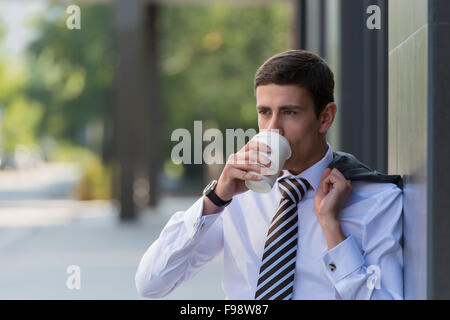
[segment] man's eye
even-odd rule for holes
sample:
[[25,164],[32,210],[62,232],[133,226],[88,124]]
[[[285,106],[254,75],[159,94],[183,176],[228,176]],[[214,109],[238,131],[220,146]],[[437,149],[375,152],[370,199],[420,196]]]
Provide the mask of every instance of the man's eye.
[[290,115],[294,115],[297,113],[293,111],[285,111],[285,114]]
[[268,111],[259,111],[259,114],[264,115],[268,114]]

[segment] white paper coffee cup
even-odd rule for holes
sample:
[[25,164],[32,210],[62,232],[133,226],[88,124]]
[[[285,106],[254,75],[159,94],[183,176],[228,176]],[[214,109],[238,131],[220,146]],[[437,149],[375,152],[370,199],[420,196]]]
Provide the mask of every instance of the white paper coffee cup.
[[245,181],[245,185],[251,190],[260,193],[265,193],[270,191],[278,177],[278,176],[284,165],[285,161],[291,157],[292,152],[289,143],[286,138],[274,131],[262,131],[251,139],[268,145],[271,149],[271,153],[268,153],[260,151],[259,152],[270,159],[273,167],[273,173],[270,175],[263,175],[257,172],[249,171],[251,173],[262,177],[261,181],[247,180]]

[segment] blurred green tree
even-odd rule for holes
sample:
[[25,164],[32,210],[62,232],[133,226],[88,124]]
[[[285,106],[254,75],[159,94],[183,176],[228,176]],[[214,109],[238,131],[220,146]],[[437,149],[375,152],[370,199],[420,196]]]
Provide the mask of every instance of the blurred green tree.
[[[164,137],[168,137],[175,128],[193,128],[193,120],[214,120],[220,129],[257,127],[255,105],[253,93],[253,77],[258,66],[270,56],[288,48],[289,11],[286,4],[254,5],[247,6],[220,4],[203,5],[177,4],[161,6],[159,21],[159,31],[165,129]],[[111,110],[109,95],[113,82],[111,7],[106,5],[82,5],[82,30],[67,30],[65,23],[65,5],[53,3],[42,18],[36,22],[38,36],[29,47],[31,75],[28,91],[31,98],[41,102],[44,112],[39,128],[39,134],[47,134],[77,142],[81,132],[89,122],[103,119]],[[165,154],[170,157],[170,146]]]
[[[257,128],[257,118],[253,88],[253,78],[257,69],[269,56],[289,48],[289,35],[290,15],[287,3],[278,3],[255,5],[217,4],[199,5],[175,3],[162,5],[158,19],[159,47],[164,125],[164,159],[170,159],[171,150],[175,143],[170,141],[171,132],[177,128],[185,128],[193,132],[193,120],[202,120],[223,131],[227,128]],[[35,21],[37,36],[28,49],[29,80],[26,87],[27,98],[40,102],[34,108],[39,116],[34,118],[33,130],[40,136],[54,136],[57,140],[78,145],[86,145],[86,133],[88,125],[101,123],[106,127],[110,125],[113,108],[111,94],[113,87],[114,65],[112,5],[81,3],[81,30],[68,30],[66,26],[66,5],[52,1],[43,17]],[[186,172],[197,176],[201,166],[190,166]]]
[[[49,159],[56,161],[71,161],[80,164],[83,172],[77,194],[79,198],[85,200],[109,197],[111,180],[110,163],[111,142],[105,132],[110,126],[113,110],[111,95],[114,73],[112,41],[112,6],[108,4],[93,4],[85,3],[79,4],[81,11],[81,29],[67,29],[66,20],[71,15],[66,12],[67,4],[54,1],[49,4],[45,13],[32,22],[37,35],[27,48],[26,58],[28,63],[29,77],[25,90],[27,97],[33,101],[39,101],[40,111],[39,118],[21,117],[25,122],[32,120],[34,132],[43,141],[56,141],[56,145],[50,149]],[[107,162],[102,163],[101,158]],[[105,156],[105,151],[110,153]]]
[[[28,73],[26,68],[19,60],[10,61],[10,57],[0,54],[0,156],[12,157],[15,151],[16,145],[21,145],[30,146],[38,143],[36,136],[36,128],[42,116],[42,107],[38,102],[29,100],[24,91],[28,80]],[[0,20],[0,41],[4,37],[5,33],[4,23]]]
[[[177,3],[162,6],[158,22],[159,32],[159,43],[162,74],[162,97],[165,122],[165,130],[164,135],[167,139],[165,154],[166,159],[170,159],[170,152],[176,142],[170,143],[171,132],[177,128],[187,128],[193,136],[194,120],[202,120],[219,129],[224,133],[227,128],[257,129],[257,116],[253,85],[253,79],[258,67],[272,55],[288,49],[290,19],[289,6],[285,3],[262,4],[258,5],[220,4],[198,5]],[[201,166],[190,165],[185,168],[188,175],[199,176]]]
[[57,140],[90,147],[96,152],[101,152],[101,145],[91,146],[86,140],[86,131],[89,125],[107,122],[112,112],[112,106],[110,96],[113,80],[111,6],[102,4],[81,4],[82,23],[80,31],[76,29],[70,30],[66,27],[66,20],[69,15],[65,12],[66,5],[59,3],[51,3],[45,14],[34,22],[38,37],[28,46],[28,59],[30,70],[30,79],[27,89],[27,93],[32,99],[40,102],[43,107],[43,113],[42,118],[37,129],[37,133],[42,136],[47,135],[55,137]]

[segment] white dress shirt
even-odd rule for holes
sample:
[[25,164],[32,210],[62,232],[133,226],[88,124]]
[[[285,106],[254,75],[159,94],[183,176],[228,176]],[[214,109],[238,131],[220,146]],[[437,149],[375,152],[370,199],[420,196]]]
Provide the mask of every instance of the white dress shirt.
[[[313,189],[308,190],[298,206],[298,241],[295,280],[292,299],[403,299],[403,264],[401,240],[402,234],[402,191],[395,184],[352,181],[354,190],[338,217],[347,239],[328,251],[325,237],[316,217],[313,201],[322,174],[334,157],[329,143],[328,151],[321,160],[297,176],[308,180]],[[261,194],[250,191],[235,196],[229,206],[214,214],[203,216],[203,195],[188,210],[176,212],[167,223],[157,240],[150,246],[141,259],[135,278],[137,290],[143,296],[155,298],[164,297],[181,284],[190,279],[223,250],[224,258],[224,272],[222,284],[227,299],[254,299],[266,236],[272,217],[276,214],[281,196],[277,181],[270,192]],[[284,170],[282,177],[293,175]]]

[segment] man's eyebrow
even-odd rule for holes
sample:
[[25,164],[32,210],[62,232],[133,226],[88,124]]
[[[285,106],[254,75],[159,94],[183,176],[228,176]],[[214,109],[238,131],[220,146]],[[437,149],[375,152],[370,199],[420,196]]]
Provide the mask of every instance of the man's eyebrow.
[[295,105],[282,105],[284,106],[280,106],[279,109],[285,110],[286,109],[304,109],[304,107],[303,106]]
[[[282,110],[291,109],[304,109],[304,107],[303,106],[295,105],[282,105],[284,106],[280,106],[278,109]],[[262,109],[266,110],[269,109],[269,110],[272,108],[265,106],[259,106],[255,107],[258,109]]]

